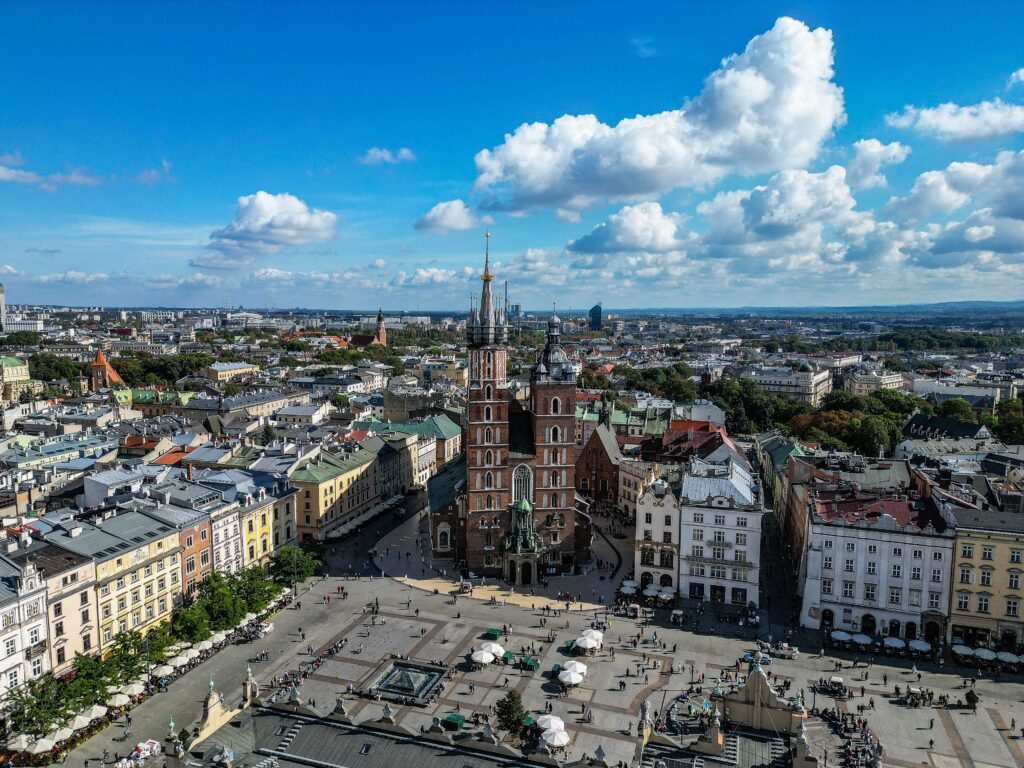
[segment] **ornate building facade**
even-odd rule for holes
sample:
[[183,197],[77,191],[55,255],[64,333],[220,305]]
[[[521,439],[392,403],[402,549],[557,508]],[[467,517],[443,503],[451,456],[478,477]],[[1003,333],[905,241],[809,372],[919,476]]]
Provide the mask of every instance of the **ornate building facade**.
[[467,397],[466,469],[464,490],[443,510],[436,510],[432,535],[435,556],[451,555],[461,567],[476,575],[500,576],[514,584],[531,585],[548,575],[571,572],[591,559],[592,524],[585,504],[575,494],[575,427],[574,423],[577,368],[560,344],[561,320],[554,315],[549,319],[546,345],[530,377],[529,392],[515,393],[508,378],[507,316],[491,291],[494,278],[487,253],[478,305],[472,309],[467,326],[469,382]]

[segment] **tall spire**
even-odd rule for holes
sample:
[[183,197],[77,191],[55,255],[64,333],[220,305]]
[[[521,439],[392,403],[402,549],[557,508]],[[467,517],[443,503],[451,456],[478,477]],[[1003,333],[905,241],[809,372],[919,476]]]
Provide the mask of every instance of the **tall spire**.
[[492,283],[494,276],[491,270],[489,254],[489,242],[490,234],[488,230],[485,234],[485,263],[483,272],[481,276],[482,284],[479,300],[479,306],[475,313],[471,312],[468,331],[468,335],[471,342],[479,345],[501,343],[505,341],[505,309],[501,306],[496,306],[492,292]]
[[485,264],[484,271],[481,277],[484,282],[488,283],[493,280],[494,276],[490,269],[489,256],[489,241],[490,235],[489,230],[485,232]]

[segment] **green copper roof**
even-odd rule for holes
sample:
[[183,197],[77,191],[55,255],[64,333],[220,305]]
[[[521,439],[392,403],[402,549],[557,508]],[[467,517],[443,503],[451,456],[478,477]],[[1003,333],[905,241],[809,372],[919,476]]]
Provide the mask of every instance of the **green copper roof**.
[[26,365],[25,361],[13,356],[2,356],[0,359],[0,363],[4,367],[18,367]]

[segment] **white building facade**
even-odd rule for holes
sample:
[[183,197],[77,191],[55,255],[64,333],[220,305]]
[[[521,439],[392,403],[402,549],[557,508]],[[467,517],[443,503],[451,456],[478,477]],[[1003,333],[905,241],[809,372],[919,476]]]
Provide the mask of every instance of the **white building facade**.
[[948,621],[955,532],[953,526],[926,524],[920,528],[913,501],[884,500],[872,502],[857,512],[838,516],[811,511],[806,559],[806,574],[800,620],[804,627],[827,630],[838,629],[875,637],[898,637],[905,640],[922,639],[934,642],[942,639]]

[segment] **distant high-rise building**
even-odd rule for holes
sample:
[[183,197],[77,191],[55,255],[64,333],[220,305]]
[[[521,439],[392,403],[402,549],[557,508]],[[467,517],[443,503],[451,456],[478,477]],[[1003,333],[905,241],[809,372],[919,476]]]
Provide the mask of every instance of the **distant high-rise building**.
[[602,308],[600,302],[591,308],[589,312],[591,330],[598,331],[603,329]]
[[0,282],[0,332],[6,332],[7,328],[7,311],[4,285]]
[[514,318],[520,318],[522,315],[522,305],[518,303],[509,304],[508,313],[509,317]]

